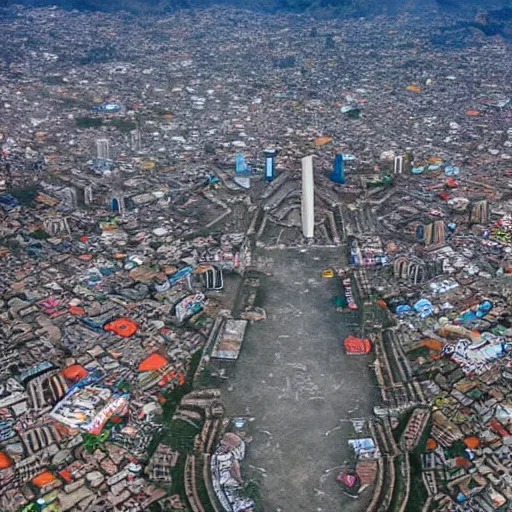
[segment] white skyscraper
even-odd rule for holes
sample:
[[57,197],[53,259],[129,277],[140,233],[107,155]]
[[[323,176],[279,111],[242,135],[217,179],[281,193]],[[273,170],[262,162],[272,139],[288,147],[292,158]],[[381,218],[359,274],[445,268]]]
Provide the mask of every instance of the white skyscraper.
[[97,152],[97,157],[98,159],[109,160],[110,158],[110,147],[109,140],[107,139],[98,139],[96,140]]
[[134,130],[133,129],[130,133],[131,139],[131,147],[133,151],[140,151],[141,149],[141,133],[139,129],[138,128]]
[[313,156],[310,156],[302,158],[302,208],[301,210],[303,235],[307,238],[313,238],[314,234],[314,187],[313,164]]

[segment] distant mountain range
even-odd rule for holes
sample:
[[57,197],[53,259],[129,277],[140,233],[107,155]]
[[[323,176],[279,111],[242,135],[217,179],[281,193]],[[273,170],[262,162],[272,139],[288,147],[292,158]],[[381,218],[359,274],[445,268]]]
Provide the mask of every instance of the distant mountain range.
[[[159,14],[183,8],[197,8],[217,4],[233,5],[237,7],[270,12],[284,11],[305,12],[326,16],[371,16],[385,12],[394,13],[406,10],[427,12],[437,8],[447,10],[453,13],[458,13],[467,20],[468,25],[481,30],[488,35],[507,32],[507,26],[512,24],[512,0],[0,0],[0,8],[18,4],[35,7],[55,5],[61,8],[98,11],[127,11],[137,14]],[[476,12],[482,9],[488,14],[475,19]]]

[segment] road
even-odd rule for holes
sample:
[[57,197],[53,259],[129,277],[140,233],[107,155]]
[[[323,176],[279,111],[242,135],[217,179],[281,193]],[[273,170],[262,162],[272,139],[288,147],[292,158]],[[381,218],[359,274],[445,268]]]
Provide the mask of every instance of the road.
[[294,251],[265,251],[266,267],[273,275],[263,278],[260,290],[260,304],[267,312],[267,320],[256,323],[249,327],[241,354],[224,394],[224,401],[230,415],[250,417],[254,441],[250,444],[245,467],[261,478],[261,487],[265,512],[353,512],[366,510],[367,499],[353,500],[341,493],[335,480],[336,470],[331,469],[346,463],[351,456],[347,442],[353,426],[346,420],[369,415],[376,397],[368,366],[371,357],[355,358],[344,355],[342,342],[351,331],[347,314],[336,312],[332,305],[332,297],[340,293],[336,279],[321,278],[321,270],[341,264],[340,249],[310,249],[305,253]]

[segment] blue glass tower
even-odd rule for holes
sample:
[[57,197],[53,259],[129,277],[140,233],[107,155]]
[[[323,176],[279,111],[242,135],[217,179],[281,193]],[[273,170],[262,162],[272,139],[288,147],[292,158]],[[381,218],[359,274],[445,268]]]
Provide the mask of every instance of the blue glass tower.
[[236,174],[246,174],[250,172],[248,166],[242,153],[237,153],[235,157],[235,170]]
[[263,152],[265,156],[265,170],[264,177],[265,181],[272,181],[275,177],[275,158],[277,155],[278,151],[274,149],[268,149]]
[[342,154],[337,154],[335,158],[333,172],[329,176],[330,180],[336,183],[341,184],[345,184],[344,167],[344,159]]

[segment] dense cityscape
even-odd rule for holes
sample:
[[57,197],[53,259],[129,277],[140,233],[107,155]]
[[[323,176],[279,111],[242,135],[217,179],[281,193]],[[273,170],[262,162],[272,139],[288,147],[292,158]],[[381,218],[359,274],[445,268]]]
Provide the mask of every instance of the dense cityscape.
[[512,130],[511,49],[506,22],[496,23],[496,14],[480,11],[468,22],[452,10],[433,9],[429,16],[414,10],[355,17],[314,16],[310,13],[249,11],[225,5],[147,15],[14,5],[2,10],[0,18],[0,399],[0,511],[128,511],[257,512],[512,511]]

